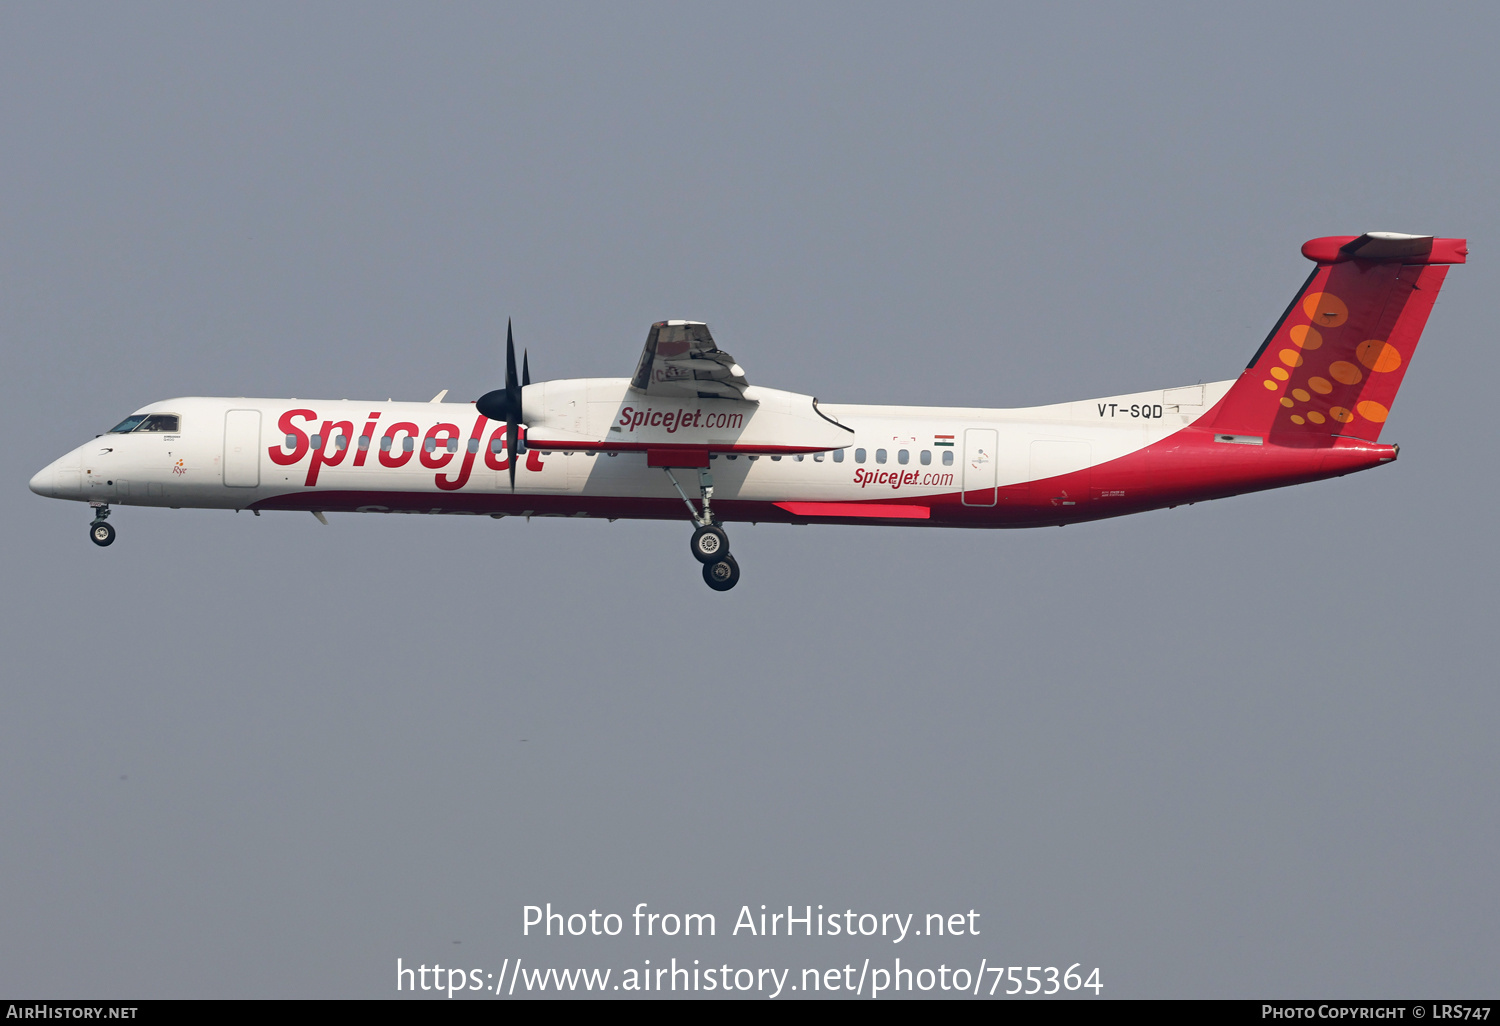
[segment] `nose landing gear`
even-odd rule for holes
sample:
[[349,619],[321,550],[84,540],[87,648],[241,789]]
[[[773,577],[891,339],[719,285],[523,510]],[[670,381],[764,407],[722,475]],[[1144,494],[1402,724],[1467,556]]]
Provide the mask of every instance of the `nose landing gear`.
[[706,469],[699,469],[699,484],[701,512],[688,497],[670,468],[663,468],[684,502],[696,527],[690,541],[690,549],[693,555],[702,565],[702,572],[705,583],[715,591],[728,591],[736,585],[740,577],[739,566],[729,551],[729,541],[727,535],[712,514],[710,505],[713,491],[712,474]]
[[102,504],[93,504],[95,512],[95,519],[91,522],[89,533],[91,541],[102,548],[109,545],[115,540],[116,530],[106,522],[111,512],[108,505]]
[[715,524],[706,524],[697,528],[691,537],[690,546],[693,556],[702,563],[707,564],[717,561],[728,553],[729,543],[726,533]]
[[739,580],[740,572],[738,564],[732,555],[726,553],[715,561],[703,563],[702,572],[705,583],[713,590],[722,592],[732,589]]

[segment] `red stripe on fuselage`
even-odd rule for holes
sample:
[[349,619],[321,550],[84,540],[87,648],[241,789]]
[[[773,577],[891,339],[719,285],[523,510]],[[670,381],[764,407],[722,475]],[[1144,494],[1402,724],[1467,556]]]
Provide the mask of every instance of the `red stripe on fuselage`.
[[[904,496],[900,505],[930,510],[925,520],[904,514],[898,522],[929,526],[1011,528],[1082,522],[1340,476],[1395,460],[1396,447],[1334,436],[1332,445],[1296,446],[1216,441],[1214,431],[1198,425],[1213,423],[1214,410],[1196,423],[1140,450],[1071,474],[998,487],[992,505],[965,505],[963,492]],[[674,520],[686,518],[677,497],[635,497],[519,492],[406,492],[320,489],[290,492],[255,503],[257,509],[508,515],[519,514]],[[807,503],[792,498],[758,501],[715,498],[714,513],[725,521],[805,522],[867,524],[890,515],[854,511],[858,507],[891,507],[890,496],[877,500]],[[968,501],[988,501],[987,497],[971,492]],[[811,513],[811,506],[830,507],[829,512]]]

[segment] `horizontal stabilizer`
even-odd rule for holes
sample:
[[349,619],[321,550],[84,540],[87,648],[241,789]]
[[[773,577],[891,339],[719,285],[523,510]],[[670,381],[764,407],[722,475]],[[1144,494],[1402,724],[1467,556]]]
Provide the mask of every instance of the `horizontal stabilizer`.
[[1349,260],[1395,262],[1406,264],[1457,264],[1466,262],[1467,251],[1466,240],[1386,232],[1371,232],[1358,236],[1338,236],[1313,239],[1303,245],[1302,254],[1308,259],[1321,264],[1341,263]]

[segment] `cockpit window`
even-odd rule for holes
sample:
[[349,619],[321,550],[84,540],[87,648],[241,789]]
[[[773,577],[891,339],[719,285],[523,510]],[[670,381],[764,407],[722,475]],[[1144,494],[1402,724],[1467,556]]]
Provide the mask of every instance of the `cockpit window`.
[[180,432],[180,416],[173,414],[137,414],[127,418],[111,430],[111,433],[154,432],[175,434]]

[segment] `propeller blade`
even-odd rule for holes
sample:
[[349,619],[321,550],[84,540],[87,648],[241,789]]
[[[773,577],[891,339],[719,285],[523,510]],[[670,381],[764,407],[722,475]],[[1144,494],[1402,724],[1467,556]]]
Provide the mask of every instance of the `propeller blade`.
[[521,387],[517,378],[512,327],[510,319],[507,321],[507,365],[506,369],[507,422],[506,440],[508,455],[510,489],[514,492],[518,452],[518,432],[521,401]]
[[507,354],[506,379],[505,386],[508,391],[516,387],[518,379],[517,375],[516,362],[514,358],[514,347],[512,325],[508,318],[507,329]]
[[523,359],[521,383],[523,387],[530,385],[529,362],[529,351],[523,351]]
[[512,417],[512,400],[519,401],[519,390],[515,386],[515,378],[513,352],[513,342],[508,324],[507,340],[508,346],[508,373],[505,386],[485,393],[476,402],[476,407],[479,412],[489,419],[501,422],[509,422]]
[[514,421],[507,421],[507,440],[508,466],[511,492],[514,492],[518,453],[517,437],[518,433],[518,424]]

